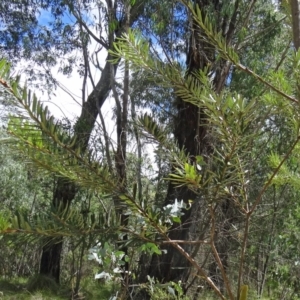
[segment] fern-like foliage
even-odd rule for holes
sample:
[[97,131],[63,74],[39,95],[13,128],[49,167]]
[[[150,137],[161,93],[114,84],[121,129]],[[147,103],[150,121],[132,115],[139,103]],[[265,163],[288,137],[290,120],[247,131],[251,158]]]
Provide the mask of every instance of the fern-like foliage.
[[[29,90],[26,86],[21,88],[19,83],[20,78],[10,79],[10,65],[4,60],[0,60],[0,85],[3,90],[10,95],[11,99],[19,109],[19,115],[11,115],[7,130],[14,140],[14,146],[17,151],[21,152],[28,161],[34,164],[37,169],[40,168],[45,171],[73,182],[77,185],[95,192],[99,192],[114,196],[120,195],[120,190],[114,179],[114,174],[111,174],[105,164],[101,162],[93,151],[84,151],[78,145],[76,136],[70,136],[60,125],[50,113],[47,107],[37,99],[36,95]],[[64,212],[57,213],[60,209],[28,219],[28,212],[20,212],[11,218],[10,226],[3,226],[2,233],[19,232],[30,234],[42,234],[48,236],[66,235],[82,233],[89,234],[91,230],[95,230],[97,221],[90,222],[86,225],[83,221],[83,217],[78,210],[69,208]]]
[[[198,5],[194,6],[193,2],[182,0],[196,23],[203,32],[207,43],[211,44],[221,58],[227,61],[237,68],[253,77],[267,87],[262,98],[246,99],[237,94],[226,90],[217,95],[211,83],[214,75],[210,73],[209,69],[197,71],[187,76],[177,64],[169,61],[165,63],[151,56],[148,43],[137,30],[130,31],[122,36],[115,44],[114,49],[111,53],[113,62],[121,58],[129,62],[133,70],[144,69],[151,77],[156,84],[173,89],[174,93],[182,99],[200,108],[205,112],[205,117],[213,139],[214,151],[207,163],[203,163],[200,169],[201,177],[195,170],[195,163],[189,160],[188,156],[183,156],[168,178],[178,185],[186,185],[195,191],[199,190],[207,201],[215,203],[222,199],[230,197],[239,208],[245,207],[245,203],[249,203],[248,195],[249,185],[252,179],[251,169],[259,168],[259,158],[270,132],[267,128],[270,123],[270,116],[286,115],[287,124],[294,132],[290,149],[294,149],[297,142],[300,122],[298,110],[298,101],[292,94],[296,88],[294,82],[289,82],[277,71],[270,74],[270,78],[263,78],[245,66],[241,65],[238,55],[233,45],[229,45],[221,34],[217,32],[208,17],[205,17]],[[163,132],[150,116],[146,115],[139,118],[139,122],[148,133],[163,147],[168,140]],[[273,176],[269,174],[263,178],[268,182],[262,188],[262,192],[271,182]],[[293,65],[298,65],[299,59],[299,53],[294,58]],[[297,75],[297,68],[294,68],[295,76]],[[279,162],[278,167],[282,166]]]
[[84,187],[88,187],[100,191],[107,191],[118,190],[114,182],[105,165],[100,163],[93,152],[84,152],[76,142],[76,136],[71,136],[66,133],[55,119],[50,113],[47,106],[45,106],[37,99],[36,95],[25,87],[21,89],[18,84],[19,80],[7,80],[9,69],[3,60],[0,65],[1,77],[1,84],[4,89],[12,95],[14,100],[22,111],[20,116],[11,116],[8,126],[8,133],[16,139],[16,147],[37,166],[63,177],[75,182]]
[[[101,162],[93,151],[84,151],[78,145],[76,136],[71,136],[66,133],[48,110],[26,86],[21,88],[19,84],[19,78],[15,80],[10,79],[8,64],[4,61],[0,61],[0,84],[3,89],[10,94],[22,113],[18,116],[11,116],[7,131],[15,140],[15,147],[32,163],[37,167],[73,182],[77,185],[95,192],[105,194],[113,199],[119,198],[119,203],[128,215],[132,214],[140,220],[141,227],[136,227],[120,228],[110,224],[118,224],[114,217],[110,217],[110,223],[102,216],[90,215],[89,221],[78,209],[69,207],[65,209],[57,207],[48,212],[29,217],[27,212],[19,212],[8,220],[3,218],[3,225],[0,233],[21,233],[27,235],[58,237],[58,236],[83,235],[99,234],[103,237],[119,232],[123,232],[130,235],[128,242],[137,238],[141,238],[140,229],[148,226],[147,239],[143,233],[142,239],[151,242],[157,232],[164,235],[168,228],[160,222],[163,212],[155,207],[148,207],[145,202],[139,203],[135,197],[135,193],[126,192],[119,186],[118,182],[105,164]],[[161,142],[166,141],[161,130],[150,117],[145,115],[140,121],[145,129]],[[176,146],[165,143],[166,148],[175,153]]]

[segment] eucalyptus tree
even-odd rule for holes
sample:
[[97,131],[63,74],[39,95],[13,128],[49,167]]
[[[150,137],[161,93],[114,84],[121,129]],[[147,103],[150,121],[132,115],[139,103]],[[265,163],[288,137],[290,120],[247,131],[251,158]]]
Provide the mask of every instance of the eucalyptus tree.
[[[280,33],[281,24],[283,16],[276,13],[271,2],[261,2],[255,1],[251,2],[237,1],[227,3],[216,1],[190,1],[195,7],[199,6],[203,19],[210,18],[212,28],[226,39],[226,44],[231,45],[239,54],[241,61],[256,64],[259,59],[264,60],[272,48],[273,39]],[[163,50],[163,58],[172,65],[177,63],[181,64],[185,60],[187,65],[181,67],[187,76],[192,75],[198,80],[198,72],[202,70],[210,75],[216,92],[220,95],[226,83],[232,91],[237,90],[241,95],[240,85],[245,83],[245,89],[253,86],[261,91],[263,87],[259,86],[254,78],[249,78],[248,74],[240,73],[230,61],[224,59],[210,42],[210,38],[194,21],[188,9],[180,3],[173,7],[176,12],[170,26],[171,28],[177,28],[177,43],[179,47],[176,52],[173,46],[168,45],[165,41],[173,40],[172,30],[166,31],[163,39],[153,28],[153,33],[158,35],[159,44]],[[174,126],[173,131],[175,140],[180,148],[184,149],[192,161],[197,164],[197,157],[200,156],[204,158],[203,164],[208,164],[214,148],[219,143],[211,133],[211,125],[207,124],[207,120],[204,110],[193,103],[184,101],[177,95],[172,94],[172,104],[173,122]],[[197,210],[199,215],[191,215],[192,210],[187,210],[182,217],[180,227],[176,223],[170,232],[171,238],[179,240],[186,240],[193,237],[193,230],[197,230],[199,235],[205,235],[209,220],[202,213],[202,203],[204,195],[200,196],[185,187],[178,188],[170,183],[164,205],[168,205],[176,199],[182,200],[187,204],[189,200],[199,199],[195,202],[193,211]],[[166,247],[167,254],[153,257],[148,269],[144,268],[143,260],[144,279],[148,273],[161,281],[180,280],[186,283],[191,270],[188,261],[184,261],[171,247]],[[218,216],[224,215],[223,227],[217,229],[226,237],[231,225],[225,219],[230,219],[233,223],[238,222],[235,209],[224,199],[218,206]],[[227,250],[229,241],[223,238],[216,245],[222,256],[223,264],[227,264],[228,257]],[[211,264],[211,276],[219,282],[218,268],[215,264]],[[191,226],[195,219],[201,219],[203,228],[199,230],[199,225],[197,221],[196,229]],[[189,245],[183,246],[196,255],[198,247]],[[248,51],[254,52],[258,57],[254,60],[250,61]],[[265,72],[267,61],[259,70],[254,69],[260,73]],[[289,43],[279,46],[284,49]],[[181,20],[180,26],[176,27],[179,19]],[[249,79],[253,84],[249,86]],[[183,2],[186,6],[189,2]],[[266,67],[270,68],[270,64]]]
[[[39,74],[46,79],[46,83],[50,84],[50,89],[59,84],[57,80],[51,76],[51,68],[60,62],[60,71],[65,74],[70,74],[73,69],[77,69],[82,76],[82,93],[81,97],[82,105],[81,114],[74,127],[74,135],[77,136],[76,143],[81,145],[83,153],[86,148],[97,117],[101,112],[101,108],[111,90],[118,64],[111,66],[108,55],[103,69],[99,63],[99,53],[102,49],[109,50],[116,38],[120,37],[127,27],[134,25],[143,11],[147,1],[108,1],[102,2],[86,1],[82,2],[66,1],[44,1],[40,3],[35,1],[21,1],[17,2],[2,2],[0,8],[0,17],[4,28],[1,32],[0,40],[2,55],[7,56],[15,60],[20,59],[29,59],[31,65],[42,65],[45,71],[36,73],[34,67],[28,70],[32,82]],[[58,282],[60,269],[59,265],[62,243],[57,241],[51,246],[44,247],[41,263],[41,273],[52,275]],[[76,186],[60,177],[53,199],[53,205],[67,208],[76,194]],[[92,72],[92,66],[98,70],[100,75],[98,78],[94,78]],[[87,84],[89,80],[92,90],[87,96]],[[92,43],[96,45],[91,53],[89,46]]]
[[[149,78],[175,95],[174,107],[168,111],[176,112],[174,132],[175,144],[167,133],[147,115],[138,118],[139,124],[165,151],[172,166],[168,191],[164,203],[158,207],[145,205],[146,199],[136,197],[135,188],[131,196],[126,179],[123,156],[114,163],[119,164],[118,180],[112,180],[109,163],[107,168],[89,165],[91,159],[80,155],[87,145],[87,132],[81,131],[84,124],[77,122],[75,129],[77,138],[71,137],[65,138],[54,125],[53,121],[35,101],[29,102],[24,91],[19,100],[37,123],[39,128],[45,131],[58,146],[59,151],[52,153],[59,163],[59,154],[66,159],[71,152],[78,164],[53,166],[49,164],[47,152],[43,152],[45,157],[36,155],[34,151],[43,150],[43,144],[33,143],[23,131],[12,125],[11,131],[31,147],[27,155],[37,163],[41,161],[51,170],[78,184],[112,192],[115,202],[121,202],[127,210],[122,229],[126,245],[133,236],[138,236],[143,241],[151,242],[152,253],[161,253],[152,245],[161,245],[168,253],[153,257],[146,272],[161,282],[183,280],[187,290],[199,276],[224,300],[226,292],[230,299],[239,299],[240,287],[245,283],[244,268],[251,218],[284,164],[289,159],[298,142],[299,120],[297,110],[298,99],[293,96],[296,83],[280,76],[278,69],[265,75],[261,69],[254,70],[244,66],[243,61],[248,62],[243,50],[255,47],[256,38],[260,36],[262,27],[266,26],[263,10],[253,2],[237,1],[227,4],[203,1],[182,1],[175,12],[184,12],[187,20],[184,37],[188,39],[186,68],[182,67],[182,55],[174,56],[169,44],[161,46],[164,50],[163,60],[153,48],[153,43],[130,32],[119,39],[115,46],[118,57],[110,56],[116,65],[120,62],[120,56],[127,60],[126,73],[130,67],[138,72],[141,68],[146,70]],[[266,151],[267,141],[273,133],[270,116],[283,117],[280,125],[290,129],[290,137],[284,151],[269,157],[268,164],[258,180],[253,170],[261,170],[260,152]],[[236,70],[253,78],[255,83],[260,83],[259,92],[248,95],[238,89]],[[117,130],[123,129],[127,119],[126,110],[128,92],[124,89],[123,105],[119,105],[117,91],[114,87],[120,125]],[[143,227],[151,228],[146,233],[130,227],[127,217],[131,213],[142,219]],[[241,250],[237,265],[230,266],[228,256],[228,235],[235,252]],[[273,29],[281,24],[274,10],[269,18],[270,26],[269,37],[279,32]],[[119,135],[120,154],[126,153],[126,141]],[[70,202],[75,191],[70,191],[63,200]],[[256,8],[263,12],[252,22],[251,16],[255,16]],[[186,282],[193,267],[196,275],[191,277],[191,282]],[[298,56],[291,56],[291,62],[298,64]],[[290,68],[293,76],[297,77],[297,69]],[[229,89],[224,90],[224,83],[232,83]],[[98,185],[90,178],[93,171]],[[238,238],[233,229],[242,234],[242,239]],[[159,34],[163,24],[155,28]],[[183,213],[178,212],[178,204],[183,209]],[[163,215],[167,210],[172,217]],[[166,34],[166,41],[173,36]],[[128,18],[124,29],[128,30]],[[257,183],[255,187],[251,186],[252,181]],[[72,186],[67,180],[65,186]],[[174,13],[175,19],[181,14]],[[293,118],[293,124],[288,120]]]
[[[161,207],[147,205],[146,199],[139,200],[134,190],[124,189],[109,171],[109,167],[97,162],[89,154],[81,155],[81,151],[74,147],[74,139],[63,134],[40,103],[28,94],[26,88],[19,90],[16,84],[10,86],[6,80],[1,79],[1,84],[14,95],[36,125],[36,130],[26,131],[26,120],[21,120],[22,126],[18,126],[18,120],[13,119],[9,130],[21,141],[20,148],[27,152],[28,157],[41,167],[54,171],[80,185],[110,193],[119,199],[126,209],[126,215],[135,215],[139,221],[135,227],[129,226],[118,228],[119,232],[127,235],[129,243],[137,238],[144,242],[140,250],[148,249],[150,253],[163,253],[166,244],[176,266],[181,265],[175,262],[177,255],[187,261],[200,279],[208,284],[220,299],[246,299],[247,283],[244,269],[248,247],[251,220],[258,208],[264,201],[270,187],[279,179],[286,180],[287,164],[298,156],[293,156],[298,147],[300,122],[298,108],[299,101],[294,95],[298,84],[287,77],[279,77],[280,73],[276,71],[271,73],[267,79],[242,64],[234,45],[229,45],[224,36],[218,32],[211,22],[212,18],[205,18],[205,11],[190,3],[185,3],[185,7],[191,15],[191,21],[201,33],[207,49],[215,49],[220,58],[264,85],[264,93],[259,97],[246,98],[234,91],[218,91],[214,82],[215,74],[209,73],[209,68],[185,75],[181,67],[177,64],[162,61],[150,54],[149,43],[134,32],[128,32],[115,45],[113,62],[118,63],[121,56],[125,59],[131,69],[144,69],[165,87],[172,89],[183,105],[190,105],[204,113],[205,128],[213,139],[206,152],[190,155],[180,144],[180,139],[176,142],[166,135],[163,127],[156,123],[153,117],[146,114],[138,118],[138,125],[164,150],[173,166],[172,172],[167,179],[180,188],[174,192],[185,190],[193,199],[178,199],[174,202]],[[254,170],[259,169],[261,160],[258,154],[263,150],[272,134],[271,129],[270,116],[285,116],[283,125],[289,127],[291,134],[284,153],[273,153],[269,155],[269,167],[266,172],[260,173],[260,180],[254,190],[250,183],[254,180],[258,181]],[[172,236],[172,231],[186,233],[188,227],[177,230],[190,216],[189,206],[196,209],[198,202],[203,214],[195,214],[206,217],[203,222],[193,222],[197,226],[206,223],[204,229],[196,233],[191,241],[180,239]],[[236,253],[239,253],[237,264],[230,266],[222,257],[223,253],[217,245],[222,241],[224,231],[237,241]],[[215,261],[224,282],[224,289],[210,274],[211,268],[206,265],[207,259]],[[224,219],[218,217],[218,210],[224,213],[224,205],[228,201],[227,209],[238,213],[238,221],[231,218],[224,224]],[[186,245],[200,245],[203,255],[195,257]],[[14,223],[5,227],[4,232],[19,231],[18,224]],[[47,139],[40,139],[41,129],[57,147],[49,147]],[[291,66],[298,65],[299,55],[293,55],[289,62]],[[291,68],[292,78],[297,78],[298,68]],[[65,223],[74,225],[72,218],[65,215]],[[88,230],[80,228],[81,234],[95,230],[92,225]],[[33,228],[27,223],[29,231],[41,230]],[[72,164],[66,164],[69,158]],[[61,235],[70,232],[65,230]],[[171,252],[173,247],[177,252]],[[157,276],[163,283],[163,278]],[[57,164],[53,164],[54,157]]]
[[[59,63],[61,73],[68,75],[76,68],[82,76],[82,111],[74,127],[74,134],[77,138],[76,144],[81,144],[83,153],[86,148],[97,117],[99,114],[105,140],[107,160],[111,170],[113,164],[110,157],[109,143],[105,127],[105,123],[101,114],[101,108],[111,88],[116,102],[117,112],[117,137],[121,139],[117,142],[118,146],[116,151],[115,164],[121,182],[125,182],[126,174],[125,166],[126,152],[126,136],[120,133],[125,132],[128,100],[125,96],[120,102],[114,78],[118,63],[112,66],[109,60],[109,54],[103,69],[99,63],[99,51],[111,49],[113,42],[130,26],[142,26],[145,36],[151,36],[149,29],[159,33],[160,41],[165,41],[166,46],[162,45],[168,53],[180,53],[179,45],[170,51],[178,33],[183,28],[177,16],[177,24],[169,24],[169,19],[175,15],[171,13],[173,7],[177,7],[176,12],[183,11],[183,6],[175,2],[170,3],[167,1],[162,3],[147,1],[101,1],[96,3],[92,1],[77,3],[70,1],[47,1],[40,3],[33,1],[21,1],[12,3],[1,4],[0,16],[5,28],[1,33],[1,48],[3,54],[13,60],[22,59],[28,59],[31,65],[44,67],[42,72],[32,67],[25,70],[29,75],[29,81],[33,82],[40,77],[46,80],[48,90],[61,84],[51,75],[51,68]],[[40,272],[53,275],[59,281],[59,266],[61,243],[56,243],[52,246],[44,249]],[[76,187],[63,179],[59,179],[59,183],[53,198],[53,204],[58,207],[61,202],[67,208],[76,194]],[[92,68],[101,71],[101,79],[93,78]],[[92,92],[87,96],[87,81],[92,87]],[[157,7],[163,16],[157,23]],[[89,44],[96,44],[95,49],[91,50]],[[128,74],[126,84],[124,80],[124,92],[128,82]],[[172,27],[168,32],[164,27]],[[167,35],[172,31],[170,39]],[[19,25],[14,27],[14,22]],[[187,24],[184,19],[183,25]]]
[[[199,6],[200,10],[197,16],[196,27],[190,34],[192,40],[190,44],[195,53],[187,63],[193,62],[194,57],[199,65],[191,70],[191,75],[196,77],[195,81],[205,85],[201,76],[197,73],[201,68],[206,74],[210,74],[212,83],[215,90],[222,98],[227,92],[222,92],[222,88],[227,81],[231,84],[232,75],[239,72],[251,77],[256,84],[258,90],[251,92],[257,95],[266,92],[266,85],[276,89],[274,85],[270,84],[254,72],[237,63],[233,58],[223,54],[220,50],[217,39],[213,40],[212,28],[221,36],[225,38],[225,44],[234,48],[239,55],[240,61],[247,61],[247,54],[242,51],[246,49],[255,49],[265,34],[270,41],[280,32],[280,28],[286,18],[274,9],[270,10],[272,3],[265,9],[265,3],[255,6],[255,2],[249,2],[236,1],[232,6],[228,4],[223,6],[218,2],[208,4],[200,1]],[[204,169],[213,162],[214,154],[220,151],[219,147],[223,147],[211,123],[205,124],[209,118],[205,114],[209,109],[205,107],[203,115],[200,105],[196,105],[184,93],[179,95],[178,109],[178,117],[175,127],[174,135],[180,148],[184,148],[194,164],[204,164]],[[239,224],[239,208],[224,194],[216,204],[214,210],[214,218],[218,218],[217,212],[223,216],[218,221],[217,230],[219,238],[216,242],[216,248],[220,256],[222,267],[216,265],[215,270],[219,269],[221,273],[228,268],[228,253],[229,245],[224,236],[229,236],[231,227]],[[181,256],[168,247],[165,255],[154,257],[147,272],[161,281],[176,280],[181,279],[186,280],[190,271]],[[204,200],[208,196],[202,190],[199,195],[182,184],[180,188],[169,187],[168,194],[172,192],[171,197],[167,196],[165,205],[169,205],[171,200],[182,198],[187,206],[189,200],[197,200],[194,209],[198,204],[200,210],[205,207]],[[149,72],[153,72],[160,81],[163,76],[159,64],[155,70],[151,62],[147,65],[147,57],[142,47],[138,52],[143,58],[135,58],[129,49],[120,47],[117,52],[138,66],[143,67]],[[191,232],[191,223],[190,212],[188,209],[181,218],[180,226],[174,224],[169,236],[174,240],[185,241]],[[266,49],[265,56],[270,58],[272,64],[256,70],[261,74],[271,73],[270,66],[277,72],[289,49],[290,41],[288,38],[281,46],[282,53],[277,56],[277,63],[268,53],[272,48],[272,43]],[[210,215],[206,220],[203,214],[201,219],[204,226],[202,233],[199,229],[199,217],[196,222],[201,238],[205,237],[211,221]],[[165,71],[171,80],[176,82],[173,87],[175,91],[180,85],[172,75],[168,73],[167,67]],[[238,82],[229,88],[243,94],[243,91],[238,88]],[[251,161],[251,154],[246,146],[245,150],[250,156],[244,160]],[[214,20],[204,30],[204,24],[208,20]],[[294,133],[292,132],[291,142],[295,147]],[[199,247],[195,246],[196,251],[186,250],[190,253],[197,253]],[[220,181],[233,179],[232,174],[227,174],[228,178]],[[190,79],[189,83],[193,88],[195,83]],[[291,102],[297,102],[296,98],[290,97]],[[199,40],[199,47],[195,40],[194,34]],[[185,97],[185,101],[180,103],[180,97]],[[253,211],[246,216],[248,221]],[[189,74],[189,64],[187,64],[187,74]],[[215,171],[219,169],[219,165],[215,165]],[[231,188],[235,189],[234,179]],[[183,246],[185,250],[192,246]],[[215,276],[216,284],[220,280]],[[205,21],[200,24],[200,18]],[[256,160],[257,166],[261,163]],[[131,39],[130,44],[135,45]],[[270,22],[267,27],[265,22]],[[246,134],[245,127],[242,131]],[[254,66],[258,62],[253,61]],[[269,18],[263,19],[266,15]],[[289,38],[289,33],[285,36]],[[259,82],[263,83],[260,87]],[[197,130],[199,124],[199,133]],[[263,105],[259,109],[263,109]]]

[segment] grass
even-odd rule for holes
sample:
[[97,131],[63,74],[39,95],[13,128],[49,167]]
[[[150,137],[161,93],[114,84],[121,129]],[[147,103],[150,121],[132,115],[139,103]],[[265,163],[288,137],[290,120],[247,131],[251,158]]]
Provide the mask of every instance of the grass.
[[[72,299],[72,295],[71,288],[67,286],[60,286],[54,281],[45,276],[37,275],[39,276],[34,276],[28,279],[21,278],[10,280],[0,279],[0,300],[68,300]],[[118,284],[106,284],[98,282],[90,278],[84,278],[81,283],[81,287],[78,299],[97,300],[106,300],[117,293],[120,287]],[[154,293],[152,295],[151,300],[169,300],[178,299],[177,297],[173,297],[168,293],[166,289],[162,289],[156,288]],[[219,299],[211,292],[206,291],[206,293],[201,293],[198,299],[213,300]],[[249,300],[258,299],[254,292],[250,290],[248,297]],[[269,298],[267,297],[260,298],[260,300],[278,300],[278,295]],[[293,300],[300,299],[300,298],[295,297],[287,299]],[[184,297],[180,299],[188,300],[188,297]]]
[[[67,286],[58,286],[56,282],[47,277],[38,275],[39,276],[34,276],[28,279],[21,278],[10,280],[0,279],[0,300],[68,300],[72,299],[72,294],[71,289]],[[82,281],[81,285],[82,287],[80,291],[78,299],[101,299],[105,300],[116,294],[115,293],[118,288],[117,286],[106,284],[101,284],[93,280],[86,279]]]
[[44,277],[39,281],[36,276],[28,280],[20,278],[12,280],[6,280],[4,279],[0,280],[0,299],[3,300],[52,300],[50,299],[57,300],[61,300],[70,298],[66,296],[66,290],[63,290],[57,287],[56,291],[53,289],[54,285],[52,285],[51,279],[47,279]]

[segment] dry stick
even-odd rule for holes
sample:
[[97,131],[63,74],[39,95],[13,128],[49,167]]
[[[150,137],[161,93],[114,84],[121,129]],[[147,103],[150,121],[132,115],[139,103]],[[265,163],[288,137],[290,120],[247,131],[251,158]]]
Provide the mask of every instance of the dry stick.
[[241,257],[240,261],[239,274],[238,282],[237,299],[239,298],[239,294],[240,290],[242,276],[243,270],[243,264],[245,256],[247,243],[248,239],[249,231],[250,218],[257,206],[261,201],[263,195],[266,190],[270,185],[271,184],[273,179],[279,171],[283,164],[290,156],[295,147],[299,141],[300,140],[300,136],[298,136],[296,140],[288,152],[284,157],[271,176],[260,192],[254,203],[252,207],[247,213],[246,219],[244,236],[243,241]]
[[[142,153],[142,147],[141,143],[140,136],[137,126],[134,126],[133,129],[134,134],[136,139],[137,147],[137,155],[138,157],[136,170],[137,184],[137,194],[138,196],[137,198],[141,203],[142,199]],[[132,96],[131,101],[131,115],[133,120],[136,120],[135,100]]]
[[244,22],[242,24],[241,28],[246,27],[246,25],[249,21],[249,20],[254,8],[255,3],[256,5],[257,0],[252,0],[251,2],[245,11],[246,12],[246,16],[245,17],[243,13],[242,18],[241,16],[240,20],[244,20]]
[[[281,56],[281,57],[274,70],[274,72],[277,72],[282,64],[286,57],[286,55],[288,51],[290,48],[291,43],[292,41],[290,40],[287,45]],[[259,94],[258,97],[263,95],[267,90],[266,86]],[[269,109],[265,115],[266,116],[268,116],[270,114],[270,110]],[[266,119],[265,117],[261,119]]]
[[299,102],[297,99],[291,96],[290,96],[274,86],[257,74],[248,68],[244,66],[241,64],[237,63],[236,66],[238,68],[246,73],[250,74],[251,75],[259,81],[273,90],[285,98],[293,102],[298,104]]
[[[271,228],[269,238],[267,246],[268,252],[265,261],[263,265],[263,270],[261,282],[259,287],[258,285],[258,294],[261,298],[262,295],[265,282],[266,278],[266,274],[270,257],[271,244],[273,240],[275,229],[275,223],[276,219],[277,211],[279,204],[276,203],[276,198],[275,200],[276,193],[276,189],[274,185],[273,208],[273,210]],[[286,183],[279,197],[280,200],[285,192],[287,187],[287,184]]]
[[214,211],[211,205],[209,207],[212,222],[211,231],[211,240],[210,244],[216,261],[221,271],[222,275],[226,288],[227,291],[229,295],[230,299],[234,300],[234,297],[232,292],[231,289],[227,275],[217,250],[214,243],[215,227],[215,218]]
[[105,122],[102,114],[101,109],[97,102],[97,108],[100,120],[102,127],[104,137],[105,145],[105,150],[108,166],[111,173],[113,173],[113,165],[110,153],[109,145],[111,144],[109,138],[106,128]]
[[198,271],[200,275],[210,286],[219,297],[220,299],[225,300],[226,300],[219,289],[211,279],[201,267],[177,242],[177,240],[175,241],[171,240],[164,231],[156,222],[156,221],[149,217],[146,211],[138,204],[132,199],[127,198],[130,200],[135,203],[136,208],[138,208],[141,215],[148,219],[149,223],[165,241],[163,242],[171,244],[171,246],[178,250],[182,256],[184,256],[190,263]]
[[[86,95],[85,90],[86,92],[86,88],[88,73],[88,64],[89,66],[87,50],[86,46],[84,42],[83,35],[81,35],[81,44],[83,56],[84,62],[84,72],[82,86],[82,106],[83,106],[86,99],[85,97]],[[80,29],[81,33],[83,33],[83,29],[81,23],[80,25]],[[93,88],[95,88],[94,84],[93,83]]]
[[[199,269],[195,275],[194,273],[194,278],[192,279],[190,283],[186,288],[186,290],[189,290],[190,287],[193,286],[193,285],[195,281],[200,275]],[[203,262],[202,263],[202,267],[200,268],[203,268],[206,264],[209,257],[209,254],[207,254]],[[193,256],[192,257],[193,259]]]
[[292,41],[290,40],[287,45],[281,56],[281,58],[276,67],[274,71],[276,72],[280,69],[279,68],[283,62],[286,57],[286,55],[288,51],[290,48],[291,43]]
[[239,268],[239,272],[237,290],[237,299],[239,299],[240,289],[242,279],[243,275],[243,267],[246,251],[247,244],[249,232],[250,217],[251,215],[247,213],[246,218],[245,225],[244,236],[243,241],[241,254]]
[[226,300],[219,289],[211,279],[201,267],[178,243],[171,240],[163,229],[158,225],[156,221],[151,218],[144,209],[143,207],[142,207],[131,198],[127,198],[131,201],[139,211],[139,213],[147,219],[149,223],[165,241],[169,243],[183,255],[190,263],[199,272],[201,277],[209,284],[214,291],[219,297],[220,299],[225,300]]
[[237,51],[239,51],[246,46],[251,39],[256,38],[254,42],[256,42],[260,40],[270,32],[276,25],[280,23],[286,19],[286,15],[285,17],[282,17],[281,19],[267,27],[258,32],[253,33],[255,34],[250,35],[243,40],[244,41],[239,44],[236,44],[233,48]]
[[226,300],[219,289],[211,279],[206,273],[191,256],[182,248],[179,244],[172,242],[172,240],[167,237],[167,239],[175,249],[176,249],[190,262],[192,266],[196,268],[199,272],[201,277],[211,286],[214,291],[222,300]]
[[297,49],[297,52],[300,46],[300,8],[300,4],[298,0],[290,0],[291,12],[292,18],[292,22],[293,40],[296,51]]
[[205,240],[197,240],[193,241],[183,240],[173,240],[169,241],[162,241],[159,243],[164,244],[174,243],[181,244],[209,244],[209,242]]
[[237,23],[238,10],[240,2],[240,0],[236,0],[234,6],[234,10],[229,23],[228,30],[226,34],[225,40],[226,38],[226,44],[228,45],[232,42],[232,38],[234,33],[236,29]]
[[[244,183],[243,186],[243,192],[245,203],[244,207],[241,207],[242,212],[246,213],[245,229],[244,232],[242,247],[241,254],[239,262],[238,284],[237,287],[237,299],[239,299],[241,281],[243,276],[243,269],[244,261],[248,239],[249,229],[250,220],[250,216],[247,215],[247,213],[249,210],[249,206],[247,194],[246,189]],[[245,184],[245,176],[244,172],[242,172],[242,165],[240,159],[238,158],[242,179],[242,180]]]
[[[84,28],[91,37],[98,43],[106,49],[110,48],[109,47],[109,46],[105,41],[102,36],[99,39],[92,31],[89,27],[83,20],[81,16],[80,11],[79,13],[74,10],[76,9],[71,9],[71,11],[76,19],[80,26],[80,27],[84,27]],[[69,6],[68,4],[69,9],[71,8],[70,4]]]

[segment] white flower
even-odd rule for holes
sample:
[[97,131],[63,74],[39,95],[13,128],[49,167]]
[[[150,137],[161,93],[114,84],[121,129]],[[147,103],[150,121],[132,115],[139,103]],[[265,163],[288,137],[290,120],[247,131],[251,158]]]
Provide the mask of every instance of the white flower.
[[186,207],[186,206],[183,202],[183,200],[182,199],[179,203],[176,198],[174,204],[170,204],[164,207],[164,209],[170,216],[174,217],[178,217],[182,215],[184,214],[181,211],[182,209]]
[[112,279],[112,276],[108,273],[103,271],[103,272],[100,273],[95,275],[95,279],[99,279],[110,280]]

